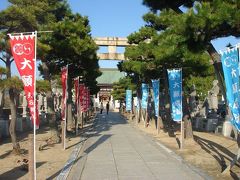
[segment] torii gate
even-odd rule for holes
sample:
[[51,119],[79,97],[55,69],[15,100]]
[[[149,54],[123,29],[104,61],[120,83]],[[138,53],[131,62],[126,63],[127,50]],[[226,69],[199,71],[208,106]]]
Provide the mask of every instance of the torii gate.
[[[126,60],[124,54],[125,53],[118,53],[117,51],[117,47],[124,47],[129,46],[127,38],[113,37],[95,37],[97,38],[93,38],[95,42],[98,46],[108,47],[108,52],[106,53],[97,53],[97,55],[99,58],[99,60],[117,60],[119,61]],[[112,99],[110,93],[112,89],[112,81],[110,84],[109,80],[106,82],[102,82],[98,83],[99,88],[100,86],[100,91],[97,95],[97,98],[95,99],[104,100],[108,100]],[[107,96],[108,96],[107,98],[100,95],[105,93],[106,95],[106,90],[108,90]],[[111,69],[109,69],[104,71],[105,74],[110,72],[111,70]],[[97,79],[100,80],[104,77],[102,77],[104,74],[102,76]],[[104,75],[107,76],[111,76],[115,77],[112,75]],[[120,73],[119,71],[118,75]]]
[[103,46],[108,47],[108,53],[99,53],[97,54],[100,60],[126,60],[123,53],[117,53],[117,47],[124,47],[129,46],[127,38],[113,37],[97,37],[93,39],[98,46]]

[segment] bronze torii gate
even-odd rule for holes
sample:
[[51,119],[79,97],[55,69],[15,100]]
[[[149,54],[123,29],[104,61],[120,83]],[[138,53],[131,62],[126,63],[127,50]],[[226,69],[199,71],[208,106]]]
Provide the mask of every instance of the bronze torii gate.
[[117,53],[117,47],[124,47],[129,46],[127,38],[113,37],[97,37],[93,39],[98,46],[103,46],[108,47],[108,53],[99,53],[97,54],[100,60],[126,60],[123,53]]

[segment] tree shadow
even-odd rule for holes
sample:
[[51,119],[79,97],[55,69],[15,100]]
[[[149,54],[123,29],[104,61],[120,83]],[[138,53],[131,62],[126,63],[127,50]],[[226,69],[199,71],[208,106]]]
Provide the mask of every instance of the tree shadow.
[[62,169],[59,170],[55,173],[54,174],[47,178],[45,179],[47,180],[51,180],[55,178],[56,177],[61,173]]
[[181,143],[179,139],[179,138],[176,137],[176,140],[179,148],[180,150],[181,144]]
[[102,136],[93,144],[84,151],[85,153],[89,153],[99,146],[101,144],[111,137],[113,135],[104,135]]
[[176,137],[175,132],[180,131],[180,125],[174,121],[172,120],[171,115],[170,117],[167,108],[164,110],[160,111],[160,116],[162,120],[163,126],[163,131],[166,133],[168,133],[169,137]]
[[[194,135],[194,139],[201,147],[204,150],[212,156],[219,164],[221,168],[221,172],[223,172],[227,167],[226,160],[230,162],[232,161],[232,160],[236,155],[230,151],[226,148],[212,141],[202,138],[198,136]],[[240,167],[239,165],[236,166]],[[233,172],[232,173],[233,175]]]
[[[23,170],[22,171],[21,166],[17,166],[19,167],[16,167],[0,175],[0,179],[5,180],[13,180],[21,178],[23,176],[29,172],[25,170]],[[37,168],[41,166],[47,162],[37,162],[36,165]]]
[[[97,140],[97,141],[85,150],[83,152],[85,153],[83,153],[76,159],[66,163],[66,165],[61,169],[46,179],[49,180],[53,179],[58,176],[60,180],[61,178],[62,180],[61,174],[62,172],[62,176],[66,176],[65,175],[66,172],[63,171],[65,171],[73,165],[75,164],[83,158],[87,154],[93,150],[99,145],[109,138],[109,137],[107,134],[105,137],[105,135],[101,137]],[[86,141],[86,139],[82,141],[82,142]]]
[[13,150],[9,150],[4,153],[5,154],[0,155],[0,159],[2,159],[10,155],[12,151]]
[[91,128],[89,129],[87,137],[89,138],[92,137],[101,136],[99,139],[84,151],[86,153],[88,153],[95,149],[98,146],[104,142],[112,136],[112,134],[101,134],[105,131],[107,131],[111,129],[111,127],[120,124],[125,124],[128,122],[123,118],[121,117],[119,113],[115,112],[109,112],[109,114],[105,116],[104,114],[98,114],[98,117],[97,115],[96,120]]
[[[62,172],[69,168],[74,164],[75,164],[85,156],[87,155],[112,136],[111,134],[103,134],[103,132],[109,131],[111,127],[118,124],[125,124],[127,123],[126,120],[121,117],[120,117],[119,113],[113,112],[109,112],[109,114],[108,115],[102,114],[98,114],[95,119],[95,120],[92,125],[82,129],[81,136],[82,137],[86,137],[86,139],[85,139],[80,142],[76,143],[77,144],[71,146],[71,147],[84,142],[88,139],[92,137],[99,137],[97,140],[88,147],[87,144],[84,144],[83,147],[84,149],[80,155],[80,157],[75,160],[70,160],[68,161],[66,166],[62,169],[57,172],[47,179],[52,179],[56,177],[57,176],[61,175]],[[80,172],[75,172],[78,173]]]
[[[22,117],[23,130],[21,131],[16,131],[17,141],[20,142],[20,143],[28,140],[28,136],[29,134],[33,134],[33,127],[32,123],[31,126],[28,121],[30,121],[25,118],[26,117]],[[51,124],[49,122],[49,117],[46,117],[48,119],[44,120],[47,121],[43,123],[42,124],[40,120],[40,125],[39,129],[36,130],[36,134],[44,134],[48,133],[48,132],[51,128],[50,129]],[[7,137],[4,137],[2,142],[0,142],[0,144],[9,143],[11,143],[11,139],[9,134]],[[60,123],[60,120],[57,118],[54,126],[58,127]],[[58,116],[56,112],[56,117],[60,116],[59,115]],[[7,117],[4,119],[8,119],[8,115]],[[9,124],[9,120],[5,120],[8,121]],[[47,114],[45,115],[47,116]],[[10,112],[9,113],[10,115]]]
[[67,147],[66,148],[66,149],[70,149],[72,147],[84,142],[85,141],[87,140],[85,139],[84,139],[80,141]]
[[[31,129],[30,131],[29,129],[23,132],[16,132],[17,140],[17,142],[19,142],[21,146],[21,142],[29,141],[28,140],[28,136],[29,134],[33,134],[33,130]],[[36,134],[44,134],[48,132],[50,128],[46,126],[44,126],[42,127],[36,131]],[[0,144],[12,143],[11,142],[11,140],[10,135],[9,137],[5,137]]]
[[[76,159],[76,160],[69,163],[61,169],[56,172],[52,175],[49,177],[45,179],[47,180],[51,180],[55,178],[61,174],[61,172],[67,169],[74,164],[75,164],[84,157],[81,155],[81,156]],[[62,179],[64,178],[60,178],[58,179]]]
[[239,180],[240,178],[237,174],[230,170],[230,174],[233,179],[235,180]]

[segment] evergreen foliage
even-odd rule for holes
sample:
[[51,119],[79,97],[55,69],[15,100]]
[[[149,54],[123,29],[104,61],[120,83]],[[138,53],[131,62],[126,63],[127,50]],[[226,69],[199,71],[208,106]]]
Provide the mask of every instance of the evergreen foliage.
[[130,78],[126,77],[123,78],[121,78],[117,83],[116,81],[113,85],[113,91],[111,93],[112,97],[113,95],[114,100],[119,100],[123,102],[125,100],[126,96],[126,90],[132,90],[133,94],[136,90],[136,85],[132,83]]
[[[166,69],[177,68],[182,68],[184,83],[188,86],[191,78],[214,78],[213,66],[209,63],[211,58],[215,58],[213,53],[216,53],[212,47],[211,40],[221,37],[225,37],[230,35],[239,36],[239,24],[240,20],[239,1],[218,0],[210,1],[198,1],[198,2],[187,0],[169,2],[171,1],[144,0],[143,4],[147,5],[152,11],[144,15],[143,18],[146,23],[145,27],[140,28],[139,32],[135,32],[128,36],[128,42],[133,45],[128,47],[127,46],[125,54],[129,61],[119,64],[119,69],[125,71],[133,76],[138,77],[139,80],[148,82],[153,78],[166,78],[165,74]],[[181,12],[183,8],[185,12]]]
[[51,90],[51,85],[49,81],[45,80],[37,80],[36,83],[36,91],[39,92],[46,92]]
[[151,27],[159,31],[160,46],[165,47],[162,51],[158,51],[159,54],[158,59],[165,54],[166,59],[172,58],[172,53],[178,54],[177,58],[183,60],[184,64],[188,64],[190,65],[188,69],[193,72],[186,72],[186,67],[183,71],[186,77],[189,78],[189,73],[197,78],[204,77],[211,75],[212,68],[206,68],[209,59],[212,59],[217,76],[221,83],[223,75],[221,65],[219,62],[220,58],[218,54],[211,43],[211,41],[217,38],[226,37],[231,35],[237,37],[240,35],[240,28],[239,24],[240,20],[240,1],[230,0],[212,0],[202,1],[182,0],[173,2],[152,0],[144,0],[143,4],[147,5],[153,11],[144,16],[144,20],[147,22],[147,26]]
[[101,73],[99,72],[98,61],[96,54],[97,47],[91,36],[89,23],[87,17],[82,17],[81,15],[72,13],[66,0],[9,0],[10,4],[6,9],[0,11],[0,60],[4,62],[6,66],[6,80],[1,80],[1,84],[9,87],[10,104],[12,117],[10,128],[10,133],[13,144],[13,149],[18,152],[21,150],[17,142],[15,130],[16,120],[15,90],[18,84],[17,78],[11,78],[11,64],[14,60],[11,54],[7,33],[29,32],[38,31],[53,31],[53,33],[38,33],[37,52],[37,60],[41,60],[41,64],[39,68],[43,76],[46,81],[40,81],[37,85],[37,89],[40,91],[47,90],[48,114],[52,114],[50,121],[54,122],[53,102],[51,93],[50,82],[54,76],[60,73],[60,69],[67,64],[71,64],[69,70],[70,79],[80,75],[85,76],[87,86],[90,86],[91,93],[95,93],[98,91],[96,79]]

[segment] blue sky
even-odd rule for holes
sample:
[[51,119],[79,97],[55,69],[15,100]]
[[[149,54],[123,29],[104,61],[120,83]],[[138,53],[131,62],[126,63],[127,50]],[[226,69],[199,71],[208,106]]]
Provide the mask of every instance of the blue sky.
[[[92,37],[127,37],[131,33],[138,30],[142,26],[144,25],[144,21],[142,19],[143,15],[148,12],[148,8],[142,4],[142,0],[94,0],[69,0],[69,3],[73,11],[73,12],[77,12],[84,16],[88,16],[92,30]],[[117,61],[111,61],[107,60],[105,61],[100,61],[99,63],[100,67],[116,67]],[[100,48],[99,52],[106,52],[106,48]]]
[[[142,0],[69,0],[69,3],[72,10],[81,14],[81,15],[88,16],[90,23],[92,31],[92,37],[126,37],[131,33],[138,30],[142,26],[144,25],[144,21],[142,19],[143,15],[148,12],[148,8],[142,5]],[[223,38],[212,41],[214,47],[218,50],[224,50],[226,45],[230,42],[233,46],[234,45],[240,42],[240,40],[233,37]],[[117,61],[100,61],[100,67],[116,67]],[[8,6],[7,0],[1,0],[0,11]],[[102,48],[100,51],[104,51]]]

